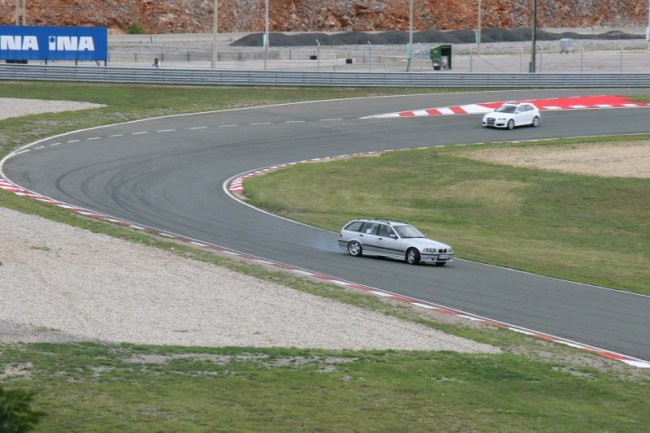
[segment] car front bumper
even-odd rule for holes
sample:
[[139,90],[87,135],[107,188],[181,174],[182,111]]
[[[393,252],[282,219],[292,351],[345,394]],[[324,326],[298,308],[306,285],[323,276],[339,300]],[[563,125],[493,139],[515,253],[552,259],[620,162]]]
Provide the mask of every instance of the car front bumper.
[[435,263],[436,262],[452,262],[453,260],[453,253],[441,254],[436,253],[436,254],[421,253],[421,262]]
[[494,122],[489,121],[487,120],[483,120],[482,122],[482,126],[486,127],[501,128],[505,128],[507,125],[507,120],[494,120]]

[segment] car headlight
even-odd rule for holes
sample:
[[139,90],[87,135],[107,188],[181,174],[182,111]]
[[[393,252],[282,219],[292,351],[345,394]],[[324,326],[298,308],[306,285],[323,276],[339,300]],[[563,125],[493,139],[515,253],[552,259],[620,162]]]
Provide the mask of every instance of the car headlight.
[[423,253],[436,253],[437,251],[437,249],[433,248],[425,248],[421,251],[423,251]]

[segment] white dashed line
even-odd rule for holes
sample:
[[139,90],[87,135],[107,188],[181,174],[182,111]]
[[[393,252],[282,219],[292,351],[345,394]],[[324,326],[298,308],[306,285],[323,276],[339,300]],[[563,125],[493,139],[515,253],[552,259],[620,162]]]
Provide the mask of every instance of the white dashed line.
[[330,118],[326,119],[320,119],[319,121],[323,122],[334,121],[340,121],[343,119],[341,118]]
[[91,137],[86,139],[88,140],[88,141],[100,139],[102,137]]
[[205,126],[201,126],[197,127],[193,127],[189,128],[191,130],[195,130],[206,129],[209,127]]
[[50,144],[50,146],[57,146],[61,144],[60,142],[58,142]]
[[35,150],[39,150],[45,148],[45,146],[38,146],[40,147],[36,147]]
[[269,125],[272,123],[268,122],[253,122],[255,123],[251,123],[248,125],[252,126]]
[[176,130],[174,129],[168,129],[164,130],[158,130],[155,132],[160,133],[164,133],[173,132]]
[[112,134],[114,135],[110,135],[108,136],[112,138],[117,137],[121,137],[125,134]]
[[236,124],[227,124],[225,125],[219,125],[218,128],[233,127],[239,126]]
[[75,143],[80,141],[79,139],[76,139],[72,140],[68,140],[67,143]]
[[291,121],[286,121],[283,123],[287,124],[304,123],[305,123],[305,121],[299,120],[295,120]]
[[139,135],[148,134],[148,131],[141,131],[137,132],[133,132],[132,135]]

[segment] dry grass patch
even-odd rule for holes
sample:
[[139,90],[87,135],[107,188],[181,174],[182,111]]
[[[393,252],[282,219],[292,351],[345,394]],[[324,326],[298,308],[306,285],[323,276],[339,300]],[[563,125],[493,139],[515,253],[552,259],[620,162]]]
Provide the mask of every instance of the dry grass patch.
[[631,142],[603,143],[587,143],[561,147],[553,146],[494,148],[466,152],[463,156],[478,160],[521,167],[542,169],[562,172],[601,176],[606,177],[623,177],[650,178],[650,141],[633,141]]

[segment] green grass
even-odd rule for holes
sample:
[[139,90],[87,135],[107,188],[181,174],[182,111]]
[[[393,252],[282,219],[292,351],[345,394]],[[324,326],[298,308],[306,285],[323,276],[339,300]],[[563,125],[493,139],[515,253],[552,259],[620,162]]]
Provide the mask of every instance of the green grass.
[[[465,158],[462,153],[478,147],[454,147],[392,153],[373,158],[354,158],[319,164],[301,165],[247,180],[245,187],[251,203],[293,219],[336,231],[348,220],[361,216],[382,216],[412,222],[431,237],[453,245],[457,257],[514,268],[536,273],[646,294],[650,294],[650,179],[609,178],[561,173],[486,163]],[[569,146],[577,140],[561,140],[545,146]],[[613,137],[589,141],[610,140],[630,140],[630,137]],[[537,146],[541,144],[527,143],[518,146]]]
[[38,392],[34,406],[48,414],[35,432],[210,432],[214,431],[233,432],[277,431],[288,432],[497,432],[641,432],[650,424],[650,413],[646,410],[650,395],[648,378],[615,378],[587,367],[571,368],[561,364],[512,355],[467,355],[447,353],[377,351],[365,352],[332,352],[315,350],[232,348],[222,349],[99,345],[86,343],[61,345],[34,344],[21,346],[0,346],[0,362],[24,366],[25,376],[5,380],[5,387],[28,387]]
[[[5,389],[25,388],[37,392],[35,408],[45,410],[48,414],[35,432],[248,432],[253,431],[392,432],[396,431],[481,432],[641,432],[650,422],[646,408],[650,398],[650,374],[563,346],[542,342],[505,330],[442,322],[428,313],[245,262],[238,261],[113,225],[80,217],[49,205],[0,192],[0,205],[64,223],[174,252],[181,256],[212,263],[299,290],[351,304],[502,348],[502,355],[474,355],[440,352],[377,351],[371,352],[252,348],[193,348],[90,344],[0,344],[0,382]],[[80,128],[166,114],[370,94],[406,93],[402,90],[189,88],[153,86],[0,83],[0,96],[88,101],[106,104],[107,108],[71,113],[49,114],[0,121],[0,155],[38,138]],[[22,366],[28,376],[2,377],[7,366]],[[494,194],[511,179],[496,179],[491,188]],[[429,197],[414,197],[426,215]],[[147,363],[136,360],[153,355],[165,362]],[[505,197],[502,201],[512,207],[516,202]],[[441,161],[456,157],[439,155]],[[361,179],[362,186],[371,182]]]

